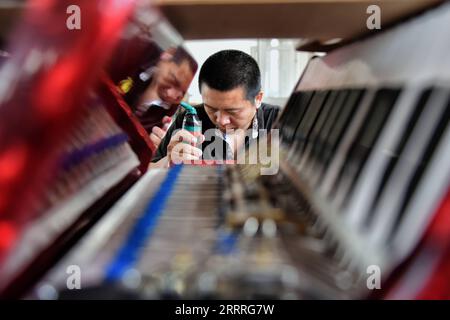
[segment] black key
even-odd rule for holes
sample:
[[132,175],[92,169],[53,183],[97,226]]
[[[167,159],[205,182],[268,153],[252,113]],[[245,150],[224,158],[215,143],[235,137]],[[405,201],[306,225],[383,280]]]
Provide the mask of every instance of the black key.
[[343,107],[350,93],[350,90],[343,90],[340,91],[333,104],[331,108],[330,114],[321,132],[315,149],[313,155],[315,161],[314,166],[314,170],[318,171],[320,175],[324,166],[324,153],[329,140],[332,129],[340,115]]
[[424,109],[428,102],[432,89],[426,89],[421,95],[417,102],[413,113],[408,121],[408,124],[402,136],[393,153],[389,157],[389,162],[383,174],[382,180],[378,188],[377,193],[371,205],[371,208],[364,222],[364,227],[369,227],[372,221],[373,216],[373,212],[390,177],[392,173],[398,162],[398,160],[404,149],[406,143],[424,110]]
[[294,100],[295,105],[291,105],[291,111],[289,114],[289,119],[287,119],[287,125],[285,133],[284,139],[287,144],[291,143],[294,137],[295,132],[307,110],[311,100],[314,95],[314,91],[309,91],[305,92],[300,92],[296,100]]
[[311,101],[307,111],[295,133],[294,143],[296,143],[296,152],[298,155],[302,154],[307,141],[314,125],[325,103],[329,93],[329,91],[317,91]]
[[433,135],[428,143],[425,151],[422,155],[420,161],[412,178],[409,183],[407,191],[402,203],[401,207],[396,217],[393,228],[391,230],[390,237],[388,238],[392,239],[401,223],[404,218],[406,208],[410,201],[413,197],[415,192],[434,153],[440,141],[443,134],[449,125],[450,115],[450,101],[449,101],[440,120],[438,124],[434,130]]
[[334,156],[338,146],[342,139],[346,130],[349,126],[357,108],[365,92],[364,90],[354,89],[356,90],[351,90],[346,100],[339,113],[339,116],[333,126],[329,135],[329,138],[324,148],[323,153],[323,168],[321,172],[320,177],[318,181],[320,181],[329,165],[333,156]]
[[346,180],[350,180],[350,187],[346,194],[343,204],[344,206],[351,193],[355,183],[378,138],[381,131],[388,118],[390,113],[398,98],[401,90],[397,89],[380,89],[377,93],[362,126],[359,130],[347,156],[344,164],[329,196],[334,198],[336,191],[344,187],[342,184]]

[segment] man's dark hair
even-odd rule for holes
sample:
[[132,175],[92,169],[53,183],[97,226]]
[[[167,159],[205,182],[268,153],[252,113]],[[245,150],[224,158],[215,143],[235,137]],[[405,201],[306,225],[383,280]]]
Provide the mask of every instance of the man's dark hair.
[[242,86],[245,91],[246,99],[252,102],[261,89],[261,76],[259,68],[256,61],[249,55],[241,51],[235,50],[222,50],[210,56],[201,67],[199,75],[199,87],[200,93],[203,82],[211,88],[220,91],[228,91],[236,88]]
[[197,63],[193,58],[183,47],[180,46],[176,48],[176,49],[172,59],[177,65],[180,65],[185,59],[189,64],[190,68],[195,75],[198,66]]

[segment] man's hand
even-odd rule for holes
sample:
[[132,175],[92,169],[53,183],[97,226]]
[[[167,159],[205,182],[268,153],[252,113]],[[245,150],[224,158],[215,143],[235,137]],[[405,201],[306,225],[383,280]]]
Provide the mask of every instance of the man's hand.
[[152,133],[151,131],[150,138],[151,140],[155,146],[156,150],[164,137],[170,125],[171,119],[171,117],[165,116],[162,120],[163,126],[164,127],[160,128],[156,126],[152,128]]
[[185,130],[180,130],[173,135],[168,145],[167,152],[169,163],[179,164],[184,163],[192,163],[193,160],[200,160],[202,155],[202,150],[196,147],[205,140],[203,135],[196,137],[191,133]]

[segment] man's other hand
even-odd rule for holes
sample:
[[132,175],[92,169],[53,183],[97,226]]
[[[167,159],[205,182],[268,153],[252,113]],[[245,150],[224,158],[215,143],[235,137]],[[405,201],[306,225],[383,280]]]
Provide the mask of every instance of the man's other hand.
[[151,131],[150,138],[151,140],[155,146],[155,148],[159,148],[158,147],[165,135],[170,125],[171,121],[171,117],[165,116],[162,120],[163,125],[162,128],[156,126],[152,128],[152,133]]
[[202,150],[196,147],[204,141],[204,136],[195,137],[193,134],[186,130],[180,130],[173,135],[169,143],[167,150],[167,154],[169,162],[175,164],[187,163],[191,163],[196,160],[200,160],[202,155]]

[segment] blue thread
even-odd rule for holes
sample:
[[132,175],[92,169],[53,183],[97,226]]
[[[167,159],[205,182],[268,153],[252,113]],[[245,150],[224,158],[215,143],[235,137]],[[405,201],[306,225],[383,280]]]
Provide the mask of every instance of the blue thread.
[[113,260],[106,269],[106,281],[114,281],[118,280],[122,277],[126,270],[130,268],[138,259],[145,244],[151,236],[155,228],[174,187],[177,179],[182,169],[182,165],[177,165],[168,171],[167,176],[161,185],[159,189],[154,195],[145,209],[144,213],[136,223],[128,235],[128,237],[119,251]]
[[238,233],[236,232],[225,230],[219,230],[217,234],[217,239],[214,247],[214,251],[218,253],[223,255],[227,255],[233,253],[236,249],[238,241]]
[[61,161],[61,165],[64,170],[68,170],[72,167],[78,165],[82,162],[91,157],[95,154],[99,154],[103,152],[107,149],[116,147],[127,142],[129,137],[123,133],[117,134],[87,145],[80,149],[76,149],[65,155],[63,157]]

